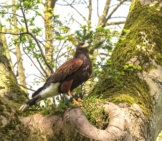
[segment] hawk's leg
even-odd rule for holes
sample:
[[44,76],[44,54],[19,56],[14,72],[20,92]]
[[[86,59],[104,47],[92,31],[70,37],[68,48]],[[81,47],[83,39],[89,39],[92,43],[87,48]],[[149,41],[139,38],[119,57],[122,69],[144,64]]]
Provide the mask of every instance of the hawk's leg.
[[73,96],[73,94],[69,91],[68,90],[68,94],[73,100],[73,105],[82,106],[82,101],[80,99],[76,100]]

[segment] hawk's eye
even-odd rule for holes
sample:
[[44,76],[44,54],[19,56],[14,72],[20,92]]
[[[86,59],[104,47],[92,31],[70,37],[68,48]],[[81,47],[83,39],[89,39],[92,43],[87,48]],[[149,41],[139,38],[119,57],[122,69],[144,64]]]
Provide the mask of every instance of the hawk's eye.
[[84,45],[83,41],[81,44],[80,42],[80,46],[83,46]]

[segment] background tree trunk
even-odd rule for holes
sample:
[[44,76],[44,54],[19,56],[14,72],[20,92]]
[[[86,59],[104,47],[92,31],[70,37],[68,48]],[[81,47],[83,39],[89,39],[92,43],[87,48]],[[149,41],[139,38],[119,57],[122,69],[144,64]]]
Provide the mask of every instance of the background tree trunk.
[[[101,76],[91,95],[91,96],[96,95],[106,99],[116,104],[120,107],[120,112],[124,114],[120,119],[124,119],[123,123],[124,127],[118,132],[112,128],[110,131],[114,136],[111,140],[117,139],[123,141],[154,141],[161,130],[162,126],[161,115],[161,96],[162,90],[161,86],[162,78],[162,48],[162,12],[161,3],[156,1],[153,2],[134,0],[130,9],[130,12],[123,32],[121,38],[113,52],[111,59],[112,63],[104,68]],[[99,140],[105,140],[105,134],[101,134],[103,138],[98,139],[94,136],[91,136],[83,131],[79,130],[80,124],[80,117],[82,120],[83,126],[87,124],[86,120],[78,108],[69,108],[66,112],[59,115],[49,115],[43,116],[39,111],[35,114],[29,116],[21,115],[17,111],[19,104],[23,102],[24,98],[22,92],[19,88],[12,72],[7,59],[3,54],[3,49],[0,52],[0,103],[1,103],[0,110],[0,137],[6,141],[15,140],[25,140],[29,141],[34,140],[42,140],[46,141],[53,140],[66,141],[73,140],[75,141],[96,139]],[[108,112],[110,115],[110,121],[108,127],[113,126],[111,121],[115,118],[111,118],[111,114]],[[107,131],[107,129],[103,130],[98,130],[96,132]],[[119,117],[115,123],[120,123]],[[92,128],[91,132],[93,132],[97,129]],[[109,111],[116,111],[115,108]],[[120,133],[125,132],[124,136]],[[108,109],[113,106],[111,105]],[[76,110],[74,114],[72,113]],[[88,131],[89,127],[86,131]]]
[[[26,87],[27,87],[26,81],[25,70],[23,65],[23,61],[22,52],[20,48],[20,43],[17,42],[19,37],[17,36],[13,36],[13,40],[15,41],[15,45],[16,53],[15,52],[17,61],[17,68],[18,76],[19,84],[23,87],[21,87],[27,95],[27,91]],[[17,33],[18,32],[17,28],[18,26],[17,21],[17,17],[15,16],[16,14],[16,7],[14,6],[13,5],[12,10],[14,14],[13,18],[14,24],[14,26],[13,24],[15,31],[13,32]],[[12,4],[14,5],[16,4],[15,0],[12,0]]]
[[[44,16],[45,35],[46,43],[44,47],[45,47],[45,52],[46,58],[50,66],[54,66],[54,62],[53,64],[54,61],[53,58],[54,48],[53,44],[54,36],[54,29],[53,31],[54,27],[53,21],[54,17],[53,19],[53,13],[56,1],[57,0],[46,0],[44,9],[45,8],[44,12]],[[47,72],[48,76],[52,73],[50,69],[49,68],[45,68],[47,69]]]

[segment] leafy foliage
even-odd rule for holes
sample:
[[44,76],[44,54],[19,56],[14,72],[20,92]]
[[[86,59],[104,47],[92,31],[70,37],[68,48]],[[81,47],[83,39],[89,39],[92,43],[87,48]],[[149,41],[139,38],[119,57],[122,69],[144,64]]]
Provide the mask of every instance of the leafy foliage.
[[[11,40],[9,40],[8,47],[11,51],[17,44],[26,56],[32,61],[34,65],[38,70],[41,75],[40,81],[45,80],[47,76],[46,71],[47,63],[46,65],[45,59],[47,62],[54,70],[66,60],[72,57],[75,51],[75,45],[79,42],[88,42],[90,45],[90,49],[91,59],[93,62],[93,70],[92,81],[99,76],[104,66],[106,65],[114,47],[113,38],[119,35],[118,31],[113,31],[108,28],[102,27],[97,27],[90,25],[85,25],[81,24],[80,28],[76,31],[72,31],[71,27],[66,26],[68,22],[63,21],[60,14],[55,14],[53,10],[48,9],[50,12],[48,16],[52,19],[52,23],[50,27],[54,34],[54,41],[52,44],[54,49],[52,58],[54,63],[50,64],[47,57],[46,58],[45,45],[49,42],[45,38],[44,28],[45,20],[46,15],[42,12],[44,7],[44,3],[39,0],[33,0],[23,1],[19,0],[13,5],[16,9],[16,14],[7,12],[12,10],[12,5],[4,5],[0,10],[0,14],[2,19],[3,19],[0,23],[0,31],[6,31],[11,34],[9,36]],[[60,101],[60,110],[66,108],[64,101]],[[17,22],[18,26],[14,26],[14,18]],[[81,93],[82,89],[78,89],[75,93]],[[116,72],[112,75],[118,75],[118,72]],[[17,38],[13,38],[13,36],[17,36]],[[50,109],[48,105],[47,108]],[[36,21],[40,21],[39,23]],[[97,52],[97,54],[94,53]]]

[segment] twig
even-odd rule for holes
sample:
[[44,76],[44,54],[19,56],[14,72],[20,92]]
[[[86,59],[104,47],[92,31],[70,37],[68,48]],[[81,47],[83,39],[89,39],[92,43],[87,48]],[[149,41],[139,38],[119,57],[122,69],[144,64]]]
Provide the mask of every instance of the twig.
[[[36,66],[34,62],[31,58],[26,52],[27,51],[23,50],[24,52],[28,57],[32,63],[39,72],[40,74],[41,72],[41,74],[45,79],[45,77],[41,70]],[[46,74],[44,71],[44,70],[42,71]]]
[[7,13],[2,12],[4,13],[0,12],[0,15],[2,13],[3,14],[7,14],[12,15],[23,18],[23,16],[17,14],[6,12]]
[[76,9],[73,5],[68,2],[64,0],[63,1],[65,2],[77,12],[83,19],[87,22],[86,18]]
[[100,18],[99,19],[98,26],[102,26],[101,27],[105,26],[106,21],[106,17],[108,13],[111,0],[107,0],[105,4],[105,6],[102,14]]
[[89,4],[88,9],[89,9],[88,22],[88,30],[90,28],[91,24],[92,12],[92,0],[89,0]]
[[98,17],[100,17],[99,12],[99,4],[98,0],[97,1],[97,13]]
[[24,11],[22,7],[21,2],[20,4],[21,10],[23,15],[26,29],[26,32],[27,30],[26,34],[30,35],[34,40],[36,43],[41,53],[43,60],[44,61],[46,65],[49,69],[51,72],[52,73],[53,73],[53,69],[48,63],[46,59],[40,44],[39,43],[36,37],[31,33],[29,31],[26,18]]
[[32,89],[20,84],[17,84],[20,86],[26,89],[32,91],[36,91]]
[[111,22],[106,23],[107,26],[114,25],[125,24],[126,21],[125,20],[123,21]]
[[113,9],[106,19],[106,22],[109,20],[114,13],[126,0],[121,0],[119,4]]

